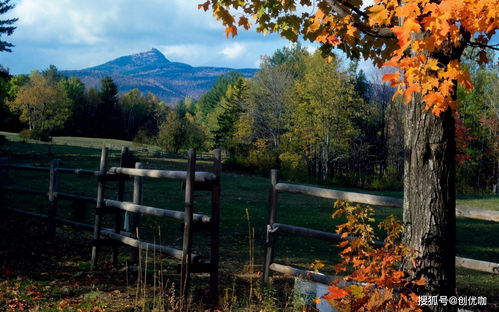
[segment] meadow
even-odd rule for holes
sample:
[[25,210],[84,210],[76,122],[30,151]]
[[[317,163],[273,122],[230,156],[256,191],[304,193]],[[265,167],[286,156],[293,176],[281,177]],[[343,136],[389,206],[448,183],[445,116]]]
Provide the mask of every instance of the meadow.
[[[222,273],[221,297],[231,293],[231,300],[251,301],[247,294],[241,293],[234,299],[235,282],[244,275],[256,281],[263,262],[269,181],[268,177],[238,173],[232,170],[222,174],[222,188],[220,269]],[[45,166],[54,158],[61,159],[64,167],[98,170],[100,149],[105,144],[111,148],[111,164],[118,165],[120,147],[128,146],[136,160],[142,162],[145,168],[184,170],[186,166],[186,159],[165,157],[157,147],[136,147],[131,142],[90,138],[55,137],[51,143],[43,143],[36,141],[23,141],[15,134],[0,132],[9,140],[0,146],[0,157],[9,157],[9,162]],[[343,220],[332,219],[333,201],[292,194],[279,194],[278,222],[332,232]],[[498,223],[462,218],[457,218],[457,256],[499,263]],[[319,259],[326,264],[326,273],[338,260],[338,249],[331,244],[300,237],[283,236],[278,239],[276,259],[280,262],[306,268],[315,260]],[[462,269],[457,269],[458,293],[468,295],[487,296],[490,303],[499,303],[499,276]],[[146,179],[144,183],[144,205],[182,210],[183,204],[183,193],[179,182],[171,181]],[[72,264],[73,274],[88,274],[90,255],[90,248],[83,238],[71,229],[59,229],[57,241],[68,250],[62,255]],[[175,247],[181,247],[180,223],[153,217],[143,217],[141,230],[143,238]],[[31,284],[42,288],[50,285],[50,275],[33,277],[30,267],[14,266],[14,274],[9,266],[13,262],[12,258],[0,265],[0,273],[11,272],[0,286],[0,292],[17,283],[26,295]],[[97,183],[95,178],[65,175],[61,179],[61,191],[90,196],[95,196]],[[17,186],[46,191],[48,184],[48,173],[18,172],[9,174],[8,184]],[[8,207],[43,212],[47,209],[48,201],[40,196],[9,194],[5,202]],[[499,197],[491,195],[458,196],[457,204],[484,209],[499,210]],[[195,197],[195,212],[209,213],[209,194],[200,194]],[[376,206],[375,215],[377,222],[391,214],[401,217],[401,209]],[[11,214],[5,214],[9,218],[26,223],[26,230],[43,231],[43,226],[32,220],[27,221]],[[206,254],[206,235],[199,234],[194,237],[194,251]],[[391,196],[402,197],[401,193],[389,191],[377,192],[332,186],[330,188]],[[63,291],[65,285],[56,290],[57,283],[51,288],[59,302],[71,297]],[[70,216],[72,202],[62,200],[59,212],[63,216]],[[97,293],[97,299],[103,296],[98,282],[93,282],[87,291]],[[209,160],[198,160],[198,169],[208,171],[212,167]],[[122,248],[119,265],[124,266],[128,258],[127,248]],[[9,244],[1,244],[0,249],[0,259],[5,260],[10,251],[4,249]],[[93,223],[92,205],[87,205],[86,222]],[[106,192],[106,198],[115,198],[116,189],[111,186]],[[109,268],[111,258],[103,258],[101,268]],[[127,186],[126,201],[131,199],[131,181]],[[106,311],[114,311],[111,302],[102,305]],[[91,296],[87,296],[87,301],[80,299],[79,305],[96,299]],[[135,284],[127,279],[126,284],[134,290]],[[23,230],[20,226],[16,231],[17,236]],[[82,297],[82,291],[74,291],[78,296]],[[123,277],[115,278],[123,284]],[[119,294],[125,294],[127,290],[121,289]],[[34,296],[25,295],[25,301]],[[13,301],[11,296],[2,299]],[[110,226],[111,219],[104,222]],[[256,264],[249,268],[250,263]],[[53,306],[55,312],[58,306]],[[92,276],[93,280],[100,280]]]

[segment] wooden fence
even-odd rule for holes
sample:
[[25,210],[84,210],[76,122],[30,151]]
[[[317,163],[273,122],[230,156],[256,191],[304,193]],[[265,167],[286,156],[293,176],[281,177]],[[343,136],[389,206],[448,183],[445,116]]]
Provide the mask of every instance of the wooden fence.
[[[333,242],[352,239],[351,237],[342,238],[339,234],[322,231],[286,224],[278,223],[276,219],[276,213],[278,206],[278,192],[284,192],[297,193],[315,197],[337,200],[342,200],[365,204],[398,208],[402,208],[403,201],[396,198],[351,192],[347,192],[302,185],[284,183],[278,182],[278,170],[272,170],[270,181],[269,206],[263,278],[265,282],[269,281],[270,270],[289,275],[305,277],[317,282],[329,284],[334,278],[321,274],[316,274],[312,272],[294,267],[277,263],[275,261],[275,251],[274,247],[277,240],[277,234],[291,234],[296,235]],[[479,209],[475,209],[463,206],[456,206],[456,215],[469,218],[490,221],[499,222],[499,212]],[[499,274],[499,264],[495,263],[464,258],[456,257],[456,266],[479,271]],[[380,246],[384,243],[377,241],[372,244]]]
[[[48,168],[28,165],[9,165],[6,158],[0,158],[0,188],[6,191],[29,194],[47,196],[49,200],[48,214],[44,214],[12,208],[4,208],[6,210],[48,220],[49,235],[55,235],[55,227],[59,224],[66,225],[83,230],[94,232],[91,262],[92,269],[97,267],[99,246],[111,244],[113,252],[113,264],[117,265],[117,245],[127,245],[133,247],[131,262],[137,262],[139,249],[155,250],[180,260],[180,296],[185,299],[192,271],[210,273],[210,294],[214,303],[218,297],[220,195],[221,189],[221,157],[220,150],[214,150],[213,172],[204,172],[196,171],[196,154],[194,150],[189,150],[187,170],[183,171],[174,171],[150,169],[143,169],[141,163],[135,163],[135,168],[127,168],[128,149],[124,148],[121,154],[120,166],[108,168],[108,149],[103,147],[100,160],[100,167],[98,171],[60,167],[60,160],[53,160]],[[183,220],[183,246],[181,250],[140,240],[136,236],[141,213],[159,217],[165,217]],[[172,210],[142,205],[142,190],[144,177],[172,179],[184,181],[185,202],[183,211]],[[39,191],[9,186],[7,184],[8,170],[16,170],[49,172],[49,183],[48,192]],[[97,177],[97,198],[59,191],[60,173],[92,176]],[[76,220],[65,219],[57,216],[58,199],[72,200],[78,202],[95,203],[95,220],[93,225]],[[192,241],[193,231],[196,224],[205,225],[199,228],[210,232],[210,263],[204,263],[202,255],[192,254]],[[211,216],[194,213],[194,195],[196,191],[211,191]],[[105,194],[106,184],[113,181],[118,182],[117,200],[106,199]],[[125,182],[133,176],[133,202],[124,202]],[[102,228],[102,217],[106,214],[114,215],[114,228]],[[0,192],[0,201],[5,200],[4,192]],[[125,211],[125,226],[121,219]]]

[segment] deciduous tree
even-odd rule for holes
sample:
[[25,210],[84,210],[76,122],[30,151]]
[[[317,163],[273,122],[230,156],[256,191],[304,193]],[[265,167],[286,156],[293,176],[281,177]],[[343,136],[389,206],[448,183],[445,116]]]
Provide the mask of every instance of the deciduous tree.
[[20,120],[28,123],[29,128],[35,135],[48,135],[53,131],[63,127],[66,121],[72,113],[72,102],[68,97],[65,89],[62,84],[49,80],[37,71],[33,71],[29,78],[29,82],[21,86],[17,94],[16,98],[8,103],[11,109],[20,113]]
[[360,113],[361,99],[357,99],[353,84],[345,73],[340,71],[339,66],[340,62],[335,59],[326,65],[318,53],[305,59],[305,70],[303,79],[297,81],[294,87],[293,100],[294,106],[291,121],[293,127],[288,137],[299,142],[299,149],[313,168],[316,174],[325,180],[329,177],[332,166],[340,160],[348,157],[349,145],[358,131],[353,122],[356,115]]

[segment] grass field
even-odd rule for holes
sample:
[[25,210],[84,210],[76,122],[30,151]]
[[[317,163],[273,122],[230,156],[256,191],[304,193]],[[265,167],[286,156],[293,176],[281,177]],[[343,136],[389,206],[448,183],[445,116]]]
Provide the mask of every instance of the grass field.
[[[221,268],[223,275],[228,276],[245,273],[245,267],[249,262],[249,226],[255,229],[255,245],[254,262],[258,265],[263,264],[263,250],[267,209],[269,178],[231,173],[224,173],[222,177],[221,246]],[[113,149],[110,159],[113,165],[118,163],[120,146],[135,147],[130,142],[88,138],[55,138],[51,144],[35,142],[24,143],[14,134],[0,132],[0,136],[5,135],[9,141],[0,147],[0,156],[8,156],[11,162],[47,166],[51,159],[60,158],[64,167],[98,169],[100,146],[108,143]],[[332,220],[332,201],[293,194],[279,194],[278,222],[308,227],[321,230],[332,231],[341,220]],[[458,230],[457,252],[459,256],[499,263],[499,223],[458,218],[457,224]],[[276,254],[277,261],[305,267],[317,259],[331,265],[337,261],[338,250],[331,244],[304,238],[287,236],[279,238]],[[178,181],[171,181],[146,179],[144,183],[144,205],[182,210],[183,194]],[[499,302],[499,275],[484,274],[460,269],[457,271],[459,293],[488,297],[489,301]],[[141,230],[143,237],[175,247],[181,247],[180,223],[144,216]],[[65,175],[61,179],[61,191],[96,196],[96,178]],[[9,174],[9,184],[47,191],[48,173],[17,172]],[[186,165],[185,160],[163,158],[151,153],[135,152],[134,157],[144,163],[145,168],[155,168],[183,170]],[[6,203],[12,207],[42,212],[47,210],[47,200],[39,197],[8,195]],[[499,210],[499,196],[460,196],[457,203],[477,208]],[[195,212],[209,213],[209,198],[207,193],[195,196]],[[396,208],[376,207],[376,219],[380,220],[391,213],[401,217],[401,210]],[[194,237],[194,250],[206,254],[206,235],[199,234]],[[61,202],[60,214],[70,216],[72,202]],[[198,162],[200,170],[210,170],[211,162],[203,160]],[[80,259],[79,268],[87,268],[90,253],[88,249],[88,257]],[[112,187],[106,191],[106,198],[113,198],[117,190]],[[87,221],[92,222],[91,205],[88,206]],[[128,183],[126,199],[130,200],[131,183]],[[382,195],[394,195],[390,192],[377,192]],[[124,251],[122,261],[127,257]],[[108,226],[112,220],[106,220]],[[246,211],[250,217],[248,221]]]

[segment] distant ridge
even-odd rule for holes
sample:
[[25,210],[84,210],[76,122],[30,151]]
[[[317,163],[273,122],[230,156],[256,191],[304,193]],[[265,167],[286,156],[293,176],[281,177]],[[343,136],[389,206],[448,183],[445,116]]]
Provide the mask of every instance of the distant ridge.
[[204,93],[209,90],[220,76],[232,72],[238,72],[247,77],[252,77],[257,70],[255,69],[238,69],[214,67],[194,67],[187,64],[176,62],[171,62],[158,50],[154,48],[148,51],[120,57],[100,65],[80,70],[72,70],[60,71],[66,76],[79,78],[88,87],[99,87],[100,81],[104,76],[110,76],[118,86],[120,92],[126,92],[132,89],[136,88],[145,93],[149,91],[154,93],[162,100],[170,104],[176,104],[178,100],[189,96],[193,98],[198,98]]

